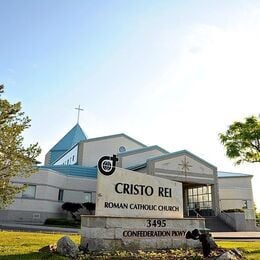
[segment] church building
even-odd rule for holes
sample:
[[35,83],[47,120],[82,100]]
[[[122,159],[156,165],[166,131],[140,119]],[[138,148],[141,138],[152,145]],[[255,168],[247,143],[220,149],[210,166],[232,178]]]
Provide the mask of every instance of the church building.
[[199,212],[199,216],[216,216],[222,211],[228,209],[243,209],[248,217],[254,218],[254,206],[251,182],[253,175],[227,172],[219,172],[215,166],[187,150],[170,152],[156,145],[148,146],[123,133],[89,139],[77,123],[71,130],[52,147],[46,155],[44,165],[38,167],[38,172],[27,178],[15,178],[13,182],[19,184],[28,184],[27,190],[16,196],[14,203],[4,210],[0,210],[0,222],[42,223],[48,218],[63,217],[67,215],[61,207],[64,202],[95,202],[96,195],[97,163],[102,156],[115,154],[119,159],[116,166],[145,174],[176,181],[182,183],[184,217],[196,216]]

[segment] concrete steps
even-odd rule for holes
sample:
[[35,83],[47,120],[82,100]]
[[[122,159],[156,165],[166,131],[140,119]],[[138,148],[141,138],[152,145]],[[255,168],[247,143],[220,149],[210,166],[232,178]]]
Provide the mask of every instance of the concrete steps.
[[225,223],[219,218],[216,216],[204,216],[205,220],[205,224],[206,228],[210,229],[211,232],[230,232],[235,231],[232,228]]

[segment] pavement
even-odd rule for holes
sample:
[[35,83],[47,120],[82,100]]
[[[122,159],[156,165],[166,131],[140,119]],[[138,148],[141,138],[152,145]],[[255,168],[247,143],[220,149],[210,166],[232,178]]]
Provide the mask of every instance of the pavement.
[[211,233],[213,238],[217,240],[246,240],[246,241],[250,240],[254,241],[255,240],[260,240],[260,232],[258,231],[254,231],[256,232],[213,232]]
[[74,228],[66,228],[49,226],[41,225],[24,224],[12,223],[0,223],[0,230],[4,230],[21,231],[37,231],[49,233],[65,233],[76,234],[80,234],[80,229]]

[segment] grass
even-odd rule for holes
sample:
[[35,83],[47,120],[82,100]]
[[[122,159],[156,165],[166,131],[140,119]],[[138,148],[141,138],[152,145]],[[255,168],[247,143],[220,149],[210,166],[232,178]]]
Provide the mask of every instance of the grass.
[[[45,252],[39,252],[39,249],[45,246],[56,243],[60,238],[64,236],[64,234],[49,234],[37,232],[20,232],[4,231],[0,231],[0,259],[12,260],[15,259],[66,259],[63,257],[58,256]],[[80,235],[68,235],[72,240],[78,244],[80,240]]]
[[217,241],[218,246],[222,247],[223,248],[227,248],[231,249],[234,248],[241,249],[245,254],[246,259],[254,260],[259,259],[260,259],[260,241],[250,241],[246,242],[234,241]]
[[[56,243],[64,234],[50,234],[38,232],[24,232],[4,231],[0,231],[0,259],[12,260],[17,259],[21,260],[26,259],[49,259],[53,260],[60,259],[66,259],[63,257],[46,252],[39,252],[39,249],[45,246]],[[227,241],[217,241],[218,246],[225,248],[237,248],[242,250],[245,254],[246,259],[260,259],[260,241],[251,242]],[[79,244],[80,240],[80,235],[75,235],[68,235],[75,243]],[[157,253],[152,253],[156,255]]]

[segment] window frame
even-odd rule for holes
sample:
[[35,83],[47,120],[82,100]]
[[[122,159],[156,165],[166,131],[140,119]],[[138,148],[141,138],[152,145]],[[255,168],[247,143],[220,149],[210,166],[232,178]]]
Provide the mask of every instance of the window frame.
[[[92,192],[84,192],[84,199],[84,203],[88,202],[92,202],[92,195],[93,197]],[[86,198],[86,194],[89,194],[90,196],[90,201],[87,201],[85,198]]]
[[58,192],[58,200],[59,202],[63,202],[64,193],[64,189],[59,189]]
[[[37,185],[32,184],[28,184],[26,189],[22,191],[22,195],[21,196],[24,200],[24,198],[27,199],[35,199],[36,197],[36,189]],[[31,187],[34,187],[34,194],[31,196],[27,194],[25,194],[29,191],[27,190]]]

